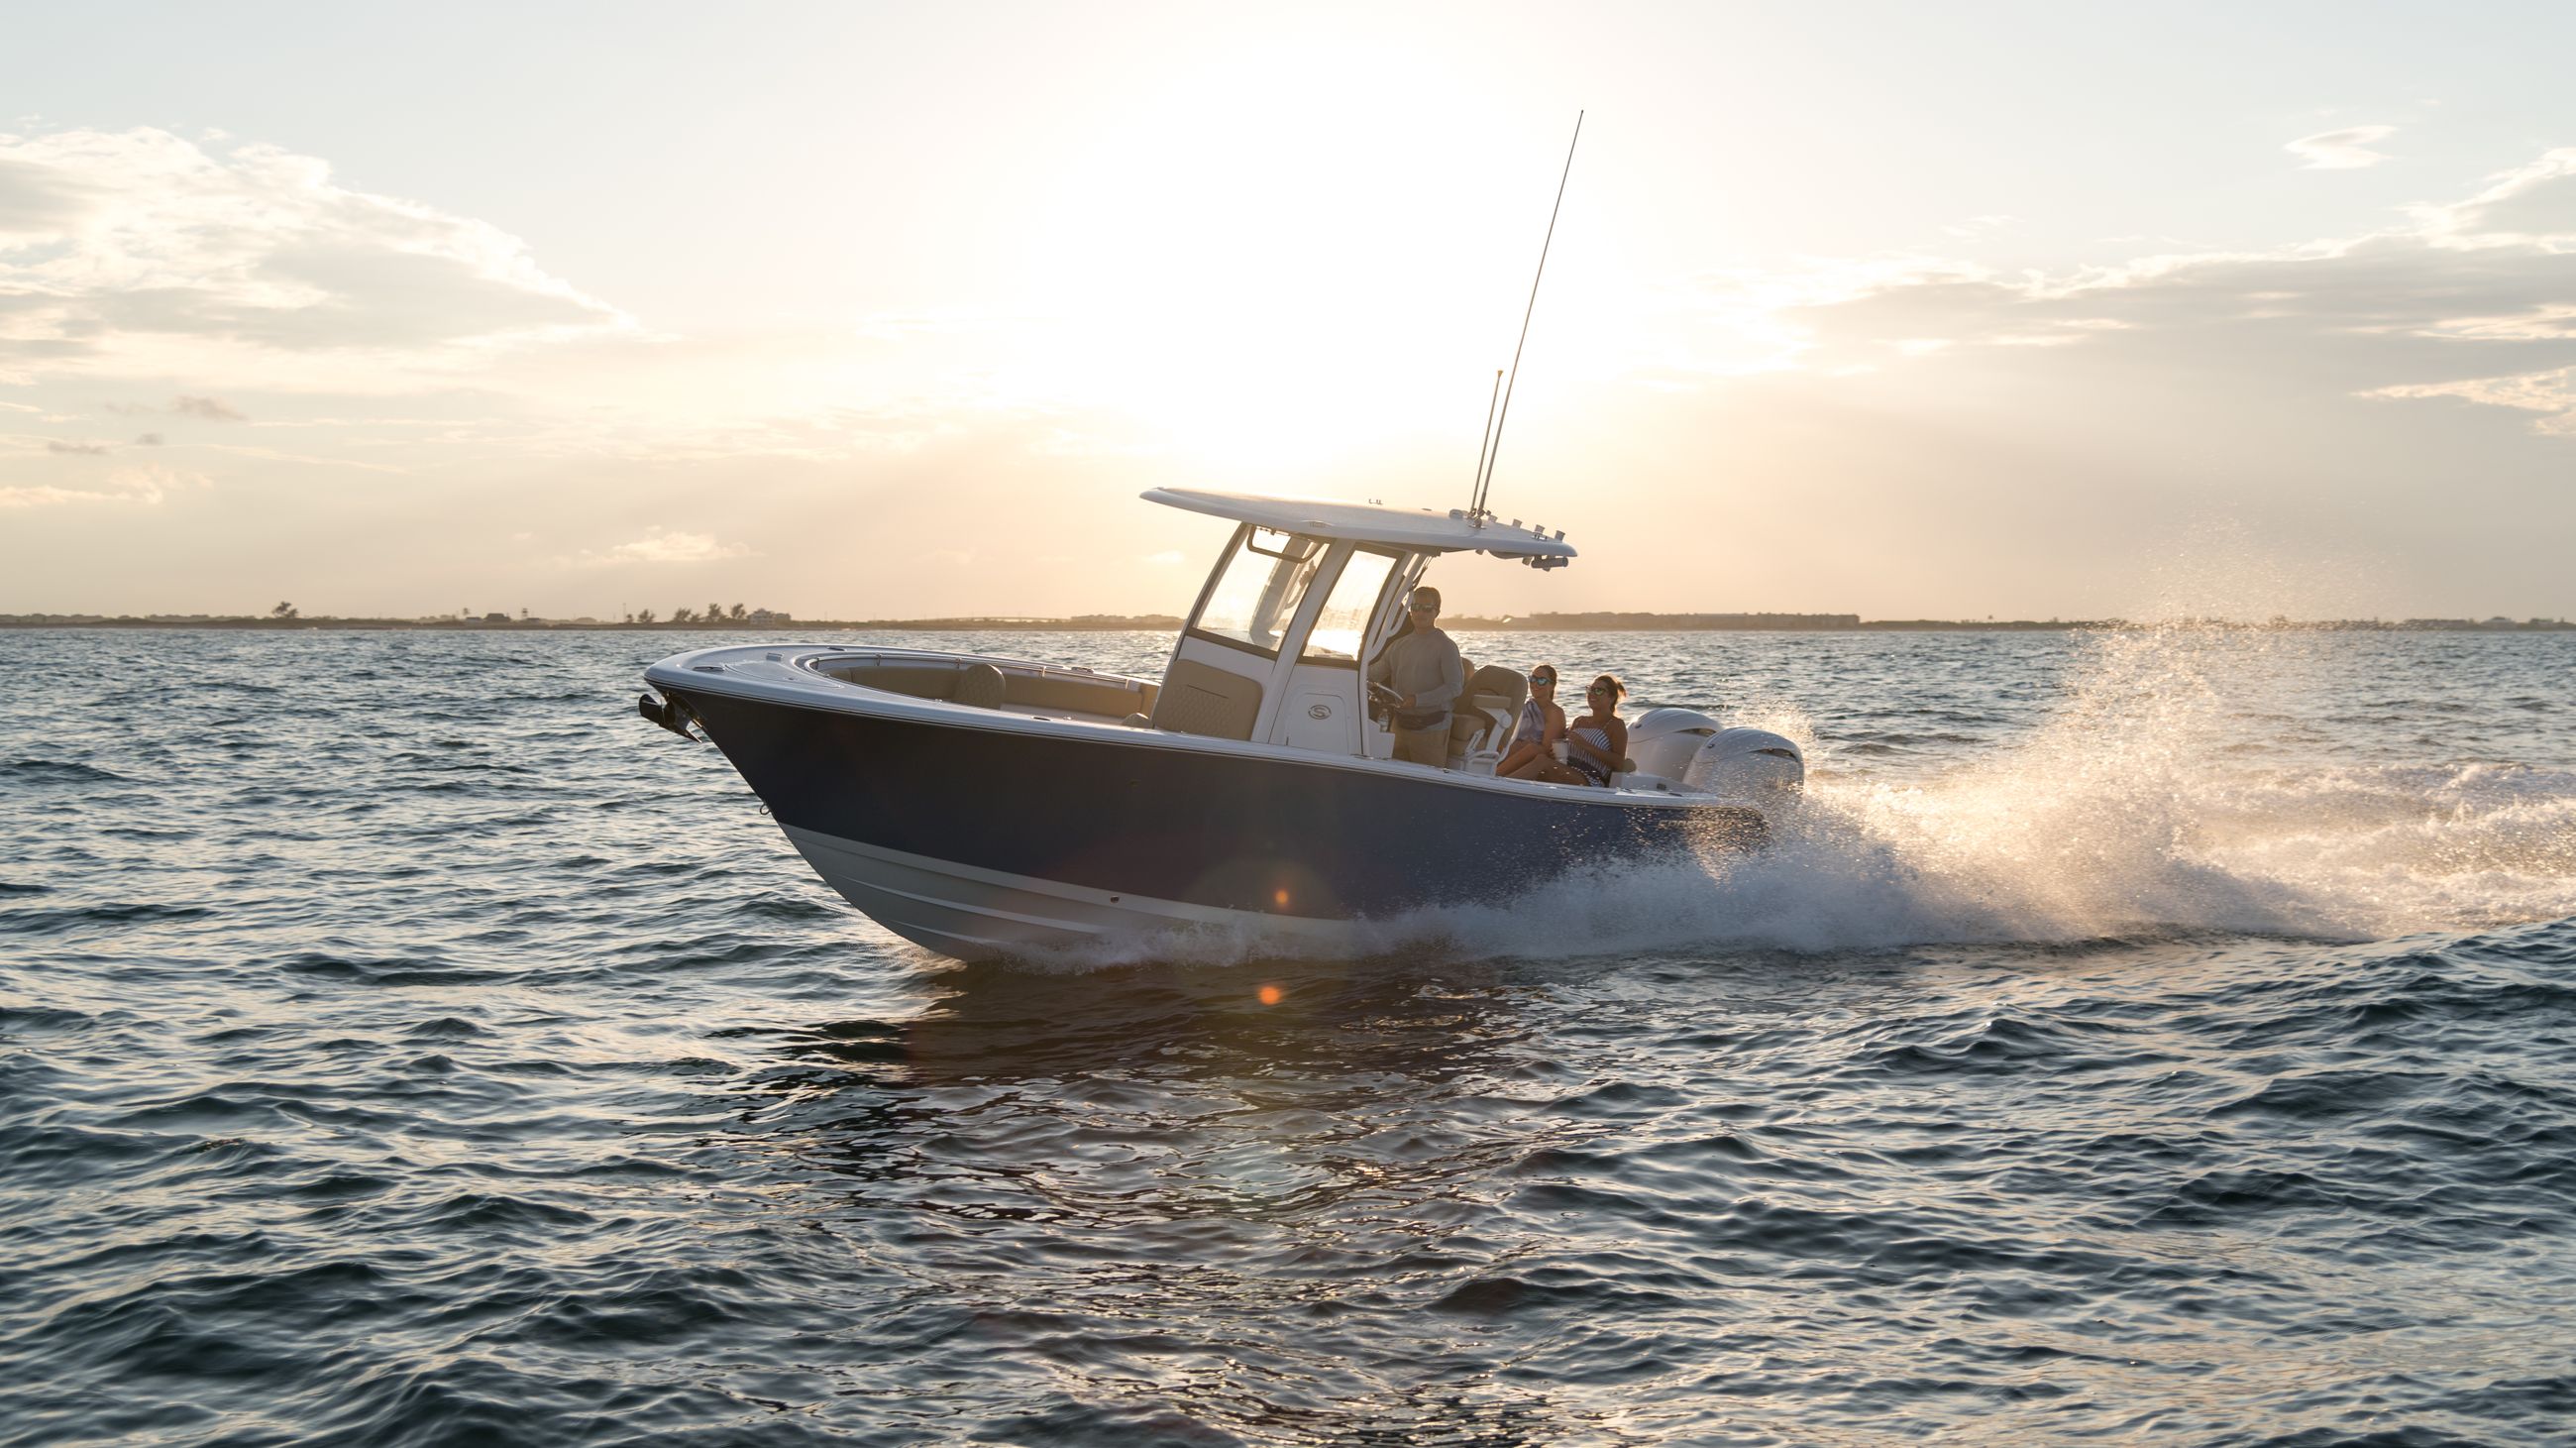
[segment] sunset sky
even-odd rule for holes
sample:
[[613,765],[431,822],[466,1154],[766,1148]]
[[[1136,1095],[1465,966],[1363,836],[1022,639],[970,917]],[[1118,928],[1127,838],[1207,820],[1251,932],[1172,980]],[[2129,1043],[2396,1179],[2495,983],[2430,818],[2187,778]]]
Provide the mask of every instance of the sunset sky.
[[1135,501],[1160,484],[1268,490],[1464,504],[1494,370],[1508,362],[1571,124],[1589,109],[1493,490],[1498,511],[1565,529],[1584,557],[1552,576],[1478,560],[1441,570],[1454,609],[1831,610],[1876,616],[2576,614],[2576,7],[2299,6],[744,6],[152,7],[13,5],[0,71],[0,612],[517,612],[567,616],[738,600],[823,617],[1173,611],[1185,606],[1225,525]]

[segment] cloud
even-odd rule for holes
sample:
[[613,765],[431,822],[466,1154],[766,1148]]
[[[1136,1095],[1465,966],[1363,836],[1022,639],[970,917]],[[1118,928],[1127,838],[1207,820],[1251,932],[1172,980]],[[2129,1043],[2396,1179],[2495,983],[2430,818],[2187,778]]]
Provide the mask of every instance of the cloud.
[[406,475],[410,469],[391,464],[369,462],[347,457],[308,454],[255,446],[207,443],[199,445],[207,450],[273,462],[283,462],[338,469],[343,468],[393,475]]
[[110,448],[105,444],[95,443],[76,443],[49,439],[46,445],[48,451],[56,454],[79,455],[104,455],[110,452]]
[[2173,380],[2250,379],[2255,385],[2343,397],[2446,398],[2543,413],[2539,430],[2575,436],[2564,423],[2565,369],[2576,363],[2576,150],[2561,150],[2494,178],[2461,203],[2414,208],[2405,227],[2260,251],[2163,254],[2065,273],[2009,272],[1930,257],[1814,263],[1788,275],[1704,278],[1704,315],[1771,349],[1771,367],[1832,375],[1901,367],[1939,367],[2006,348],[2090,349],[2103,376],[2161,366]]
[[107,413],[119,416],[154,416],[165,415],[191,417],[216,421],[239,422],[248,420],[246,414],[220,398],[181,394],[165,407],[154,404],[112,401],[100,404]]
[[166,440],[163,434],[156,432],[144,432],[136,436],[133,441],[136,445],[145,446],[162,446]]
[[0,509],[79,505],[159,506],[171,492],[207,486],[209,480],[201,474],[155,465],[113,469],[98,486],[73,488],[48,485],[0,486]]
[[73,175],[43,164],[0,154],[0,238],[42,237],[76,219],[91,201],[87,190]]
[[2287,143],[2284,149],[2307,160],[2305,169],[2341,170],[2367,168],[2390,158],[2385,154],[2368,148],[2395,133],[2396,127],[2384,125],[2366,125],[2313,134]]
[[2543,433],[2576,437],[2576,366],[2517,376],[2482,378],[2443,383],[2400,385],[2373,390],[2364,396],[2404,399],[2452,398],[2483,405],[2532,411],[2544,414],[2533,425]]
[[1090,413],[1065,406],[1059,378],[1028,385],[1012,370],[1025,318],[974,310],[889,313],[860,323],[686,338],[649,333],[616,308],[541,270],[520,240],[486,223],[348,186],[321,160],[266,147],[140,130],[0,134],[0,185],[19,233],[0,237],[0,384],[48,387],[196,444],[217,421],[345,433],[307,450],[377,458],[403,428],[406,466],[422,474],[506,458],[837,461],[902,454],[1047,416],[1060,430],[1019,445],[1048,455],[1105,455]]
[[[519,240],[486,223],[338,184],[325,162],[266,145],[204,146],[162,130],[71,130],[0,138],[0,361],[32,375],[245,375],[324,385],[353,358],[390,368],[453,368],[502,348],[559,338],[630,331],[630,318],[541,270]],[[238,410],[212,396],[182,395],[172,410],[214,420],[242,420]]]
[[202,474],[155,464],[121,468],[110,472],[108,486],[141,503],[159,504],[168,492],[207,487],[211,481]]
[[2425,234],[2446,245],[2463,248],[2525,246],[2551,252],[2576,251],[2576,147],[2549,151],[2528,165],[2492,176],[2486,188],[2465,200],[2448,206],[2415,208],[2414,215]]
[[69,489],[47,485],[0,486],[0,509],[26,508],[118,500],[118,495],[97,491]]
[[1959,223],[1944,225],[1940,229],[1945,235],[1959,239],[1971,239],[2018,224],[2019,218],[2008,214],[1987,214],[1973,217]]
[[650,528],[643,537],[597,552],[586,550],[569,561],[580,566],[604,566],[624,564],[690,565],[748,556],[752,551],[740,545],[719,543],[711,534]]

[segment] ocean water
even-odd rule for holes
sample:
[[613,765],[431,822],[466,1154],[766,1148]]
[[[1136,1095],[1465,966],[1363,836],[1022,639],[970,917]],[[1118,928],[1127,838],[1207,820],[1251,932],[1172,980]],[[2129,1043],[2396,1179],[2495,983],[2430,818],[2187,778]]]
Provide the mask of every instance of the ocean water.
[[[2576,1442],[2576,636],[2314,634],[2172,629],[2109,634],[1467,636],[1479,660],[1621,671],[1638,706],[1685,701],[1794,734],[1811,749],[1813,789],[1767,853],[1552,883],[1514,906],[1388,921],[1363,956],[1284,960],[1253,939],[1166,939],[1096,959],[957,968],[873,928],[813,879],[723,761],[632,714],[641,666],[713,635],[0,632],[11,690],[0,755],[0,1442],[1485,1444],[2422,1444]],[[1163,641],[1149,635],[980,636],[924,642],[1150,671]]]

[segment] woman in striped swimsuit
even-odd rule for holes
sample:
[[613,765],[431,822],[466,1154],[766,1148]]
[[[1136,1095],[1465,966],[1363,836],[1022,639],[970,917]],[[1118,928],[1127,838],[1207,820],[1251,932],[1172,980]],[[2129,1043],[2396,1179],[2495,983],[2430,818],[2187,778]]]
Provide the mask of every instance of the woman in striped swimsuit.
[[1530,695],[1519,715],[1514,732],[1494,773],[1507,777],[1528,764],[1552,760],[1555,748],[1566,732],[1565,712],[1553,700],[1557,677],[1555,666],[1543,662],[1528,673]]
[[1544,755],[1511,771],[1511,777],[1563,784],[1606,786],[1625,758],[1628,739],[1627,727],[1616,712],[1625,687],[1611,674],[1600,675],[1587,690],[1586,701],[1591,712],[1573,721],[1563,736],[1567,754],[1563,762]]

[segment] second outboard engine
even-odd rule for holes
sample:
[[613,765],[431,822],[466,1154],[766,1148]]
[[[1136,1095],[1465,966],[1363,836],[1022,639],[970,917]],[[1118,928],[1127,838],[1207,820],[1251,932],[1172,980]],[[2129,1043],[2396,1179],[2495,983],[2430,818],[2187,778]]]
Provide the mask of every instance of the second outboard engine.
[[1741,727],[1719,730],[1703,744],[1684,782],[1727,798],[1754,801],[1804,790],[1804,756],[1796,742],[1770,731]]
[[1630,726],[1629,753],[1641,772],[1730,798],[1758,801],[1780,792],[1801,790],[1804,778],[1803,754],[1794,742],[1774,732],[1748,728],[1724,728],[1706,714],[1682,708],[1666,707],[1645,711]]

